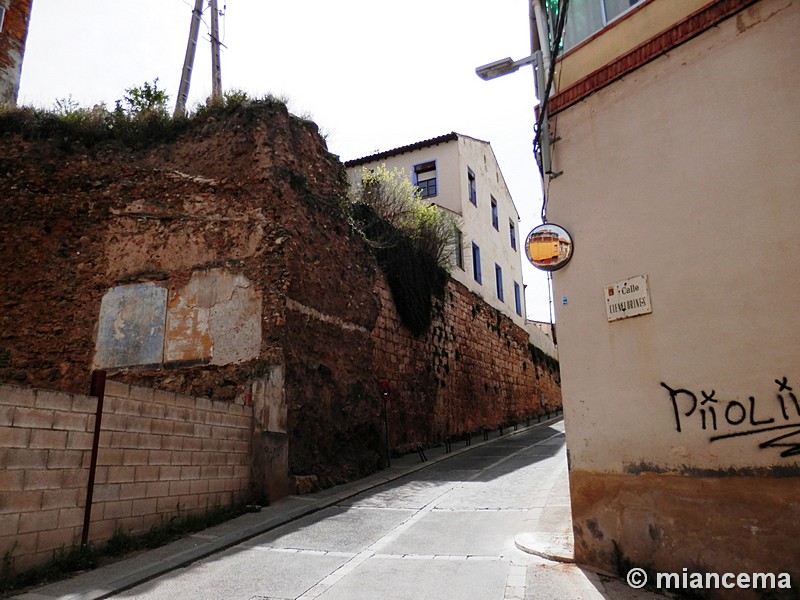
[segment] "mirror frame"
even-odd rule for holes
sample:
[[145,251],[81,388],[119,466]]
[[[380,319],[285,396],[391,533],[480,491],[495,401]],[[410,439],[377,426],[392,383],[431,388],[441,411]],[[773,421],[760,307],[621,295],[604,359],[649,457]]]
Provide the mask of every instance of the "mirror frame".
[[[570,261],[574,252],[574,243],[570,234],[566,229],[558,225],[550,223],[544,223],[535,227],[528,235],[525,242],[525,249],[526,255],[533,266],[541,270],[549,272],[557,271],[567,265]],[[555,249],[556,254],[546,259],[535,259],[531,247],[535,237],[552,237],[557,245]],[[541,243],[545,243],[543,239]]]

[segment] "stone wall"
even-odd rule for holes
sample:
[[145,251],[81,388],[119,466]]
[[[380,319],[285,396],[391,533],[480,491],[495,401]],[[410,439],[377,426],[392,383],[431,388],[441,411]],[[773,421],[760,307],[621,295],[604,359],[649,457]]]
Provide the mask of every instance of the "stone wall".
[[399,322],[378,263],[341,208],[348,189],[342,163],[328,152],[315,124],[295,118],[280,103],[267,101],[198,120],[175,138],[128,146],[115,142],[86,145],[64,133],[10,132],[0,137],[0,213],[0,382],[85,394],[93,368],[106,368],[114,381],[186,395],[254,405],[255,423],[253,442],[256,486],[272,499],[287,492],[286,474],[315,477],[324,486],[372,473],[386,461],[380,382],[386,380],[392,388],[390,419],[392,443],[398,451],[535,414],[544,402],[560,403],[556,375],[535,362],[525,333],[458,284],[451,284],[430,333],[416,339]]
[[[138,534],[172,516],[198,513],[246,499],[251,492],[251,445],[253,410],[250,406],[193,397],[108,381],[106,388],[89,533],[89,541],[107,541],[118,528]],[[96,418],[97,398],[14,386],[0,385],[0,555],[11,557],[16,571],[48,561],[57,549],[80,543],[83,529],[89,471]]]
[[530,346],[528,333],[455,280],[450,280],[443,299],[436,301],[434,321],[427,335],[416,337],[401,325],[387,285],[381,281],[376,289],[383,308],[372,336],[375,340],[374,362],[377,378],[387,382],[390,390],[389,410],[392,447],[402,450],[437,443],[449,438],[512,424],[562,406],[557,374],[544,362],[538,361]]

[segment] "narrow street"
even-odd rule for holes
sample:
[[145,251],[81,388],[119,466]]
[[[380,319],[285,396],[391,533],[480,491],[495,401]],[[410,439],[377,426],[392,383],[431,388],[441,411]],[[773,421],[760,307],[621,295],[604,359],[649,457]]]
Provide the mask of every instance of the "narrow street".
[[270,506],[148,552],[22,594],[18,600],[99,600],[103,598],[174,600],[646,600],[664,597],[628,587],[621,579],[602,576],[568,562],[557,562],[541,556],[570,558],[572,541],[566,452],[563,421],[556,420],[517,431],[492,432],[490,440],[454,443],[450,454],[443,448],[430,449],[426,463],[415,454],[393,460],[390,468],[365,479],[305,496],[290,496]]
[[515,548],[514,537],[531,525],[540,529],[550,521],[555,529],[568,523],[568,495],[566,487],[563,422],[506,436],[442,462],[256,537],[216,555],[143,584],[114,597],[134,599],[165,598],[268,600],[298,599],[343,600],[413,600],[524,598],[526,567],[535,558]]
[[598,577],[573,565],[552,562],[521,551],[515,545],[515,537],[529,531],[550,534],[555,538],[569,537],[570,522],[563,421],[503,436],[394,481],[372,489],[260,535],[207,558],[138,585],[113,597],[130,599],[331,600],[483,600],[591,598],[648,598],[652,596],[623,587],[618,581]]

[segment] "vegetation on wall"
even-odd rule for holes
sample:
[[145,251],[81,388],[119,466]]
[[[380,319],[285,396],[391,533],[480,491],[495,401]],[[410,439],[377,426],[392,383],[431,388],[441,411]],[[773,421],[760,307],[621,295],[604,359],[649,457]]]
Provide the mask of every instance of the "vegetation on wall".
[[0,132],[20,134],[27,138],[38,139],[55,139],[63,150],[69,150],[75,142],[90,147],[100,142],[117,141],[133,147],[143,147],[152,144],[172,141],[192,123],[246,105],[279,105],[285,108],[285,102],[272,96],[267,96],[260,100],[251,99],[243,92],[235,90],[224,93],[219,100],[210,99],[185,116],[174,117],[168,113],[169,96],[158,88],[158,79],[151,83],[146,82],[141,86],[126,89],[123,98],[115,101],[115,107],[110,110],[102,102],[90,108],[82,107],[70,97],[56,100],[52,109],[41,109],[30,107],[0,106]]
[[552,374],[557,377],[560,371],[560,367],[558,359],[552,357],[539,348],[534,345],[529,343],[529,351],[534,364],[540,365]]
[[402,323],[416,336],[428,331],[433,315],[433,298],[442,296],[451,264],[451,253],[455,237],[455,218],[436,206],[423,201],[418,188],[412,185],[403,172],[381,166],[373,171],[363,169],[361,182],[351,193],[351,215],[367,241],[375,250],[379,263],[387,278]]

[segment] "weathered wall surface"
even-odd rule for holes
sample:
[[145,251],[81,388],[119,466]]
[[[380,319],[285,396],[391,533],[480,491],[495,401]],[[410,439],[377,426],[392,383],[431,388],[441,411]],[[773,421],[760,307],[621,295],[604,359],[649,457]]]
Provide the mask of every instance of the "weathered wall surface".
[[[245,392],[250,382],[273,364],[282,364],[283,298],[288,285],[283,245],[288,238],[280,225],[304,194],[331,197],[331,183],[315,173],[324,172],[335,183],[338,162],[326,152],[314,126],[290,117],[281,105],[239,112],[223,126],[213,120],[194,128],[174,143],[138,151],[111,145],[86,149],[67,141],[31,140],[5,135],[0,170],[4,190],[0,236],[2,311],[0,315],[0,379],[33,386],[55,388],[77,393],[87,391],[91,366],[123,367],[126,356],[102,341],[123,340],[122,351],[138,326],[163,320],[164,299],[171,318],[165,323],[165,356],[154,358],[146,348],[128,365],[159,367],[118,373],[119,377],[177,391],[230,400]],[[116,304],[131,310],[112,314],[107,328],[103,320],[103,298],[117,288],[128,291],[120,295],[140,299],[147,288],[156,295],[148,301]],[[247,337],[247,351],[242,355],[242,338]],[[306,158],[299,167],[297,154]]]
[[18,96],[21,72],[29,21],[31,12],[32,0],[12,0],[3,4],[7,9],[0,33],[0,104],[8,103],[15,104]]
[[281,104],[248,107],[197,124],[173,141],[138,150],[107,144],[86,149],[65,139],[48,140],[9,135],[0,138],[0,180],[5,192],[0,202],[0,360],[0,381],[78,393],[87,392],[92,368],[107,368],[111,380],[183,394],[252,405],[255,413],[254,456],[257,483],[272,499],[287,492],[279,474],[312,475],[326,486],[372,472],[381,466],[385,449],[379,380],[388,380],[394,389],[391,413],[392,441],[400,450],[537,413],[543,401],[558,403],[557,383],[532,360],[525,332],[455,284],[450,288],[432,332],[417,340],[399,323],[374,256],[352,229],[340,206],[348,188],[341,163],[328,152],[314,125],[290,116]]
[[408,450],[420,445],[442,442],[447,438],[508,425],[562,406],[557,373],[535,358],[531,350],[527,332],[458,282],[451,280],[442,299],[436,302],[434,320],[429,333],[415,338],[400,323],[388,286],[380,281],[377,290],[382,308],[374,333],[375,345],[374,362],[378,379],[388,382],[390,387],[389,416],[392,446]]
[[[109,382],[106,389],[89,534],[90,541],[108,540],[118,527],[138,534],[172,516],[204,511],[248,498],[251,492],[251,443],[254,410],[248,406]],[[50,560],[54,550],[81,542],[97,404],[97,398],[65,393],[3,385],[0,389],[0,555],[13,557],[14,568],[20,570]]]

